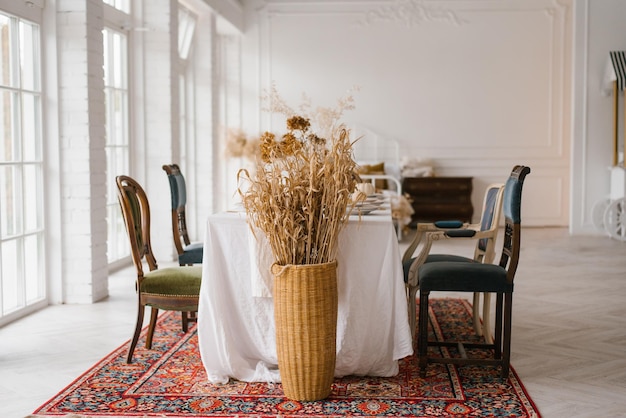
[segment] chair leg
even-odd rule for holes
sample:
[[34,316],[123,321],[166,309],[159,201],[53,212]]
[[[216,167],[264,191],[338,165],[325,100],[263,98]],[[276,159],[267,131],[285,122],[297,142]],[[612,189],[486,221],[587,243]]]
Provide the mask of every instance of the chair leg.
[[428,351],[428,322],[429,324],[428,312],[429,292],[420,291],[419,322],[418,338],[419,368],[421,377],[426,377],[426,371],[428,363],[427,355]]
[[505,295],[504,310],[504,324],[503,347],[502,359],[503,361],[502,370],[501,374],[502,378],[507,378],[509,374],[510,362],[511,333],[512,329],[512,293],[508,293]]
[[503,331],[503,293],[497,293],[496,298],[495,326],[494,349],[494,358],[499,359],[501,358],[502,351]]
[[416,312],[417,308],[416,303],[416,299],[418,287],[409,287],[408,292],[408,305],[409,323],[412,335],[412,341],[415,341],[417,330],[417,325]]
[[136,325],[132,340],[129,349],[127,359],[127,364],[132,363],[132,357],[138,341],[141,329],[142,328],[145,309],[145,305],[139,304],[138,308],[138,312]]
[[158,309],[154,307],[151,307],[151,315],[149,327],[148,332],[148,334],[146,338],[146,342],[145,346],[148,350],[152,348],[152,343],[154,332],[156,325],[158,314]]
[[187,333],[188,329],[188,313],[184,311],[181,311],[182,330],[183,330],[184,333]]
[[474,292],[473,297],[473,322],[475,333],[479,336],[483,336],[483,329],[480,318],[480,292]]
[[485,291],[483,298],[483,315],[482,319],[483,325],[482,323],[483,330],[482,334],[484,337],[485,343],[489,344],[494,342],[493,337],[491,331],[492,327],[491,326],[490,308],[491,302],[491,293]]

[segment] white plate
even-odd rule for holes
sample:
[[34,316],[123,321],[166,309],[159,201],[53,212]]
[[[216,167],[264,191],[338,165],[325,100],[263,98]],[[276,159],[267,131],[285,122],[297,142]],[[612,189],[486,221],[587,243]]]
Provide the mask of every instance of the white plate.
[[[355,206],[350,213],[351,216],[364,215],[366,215],[380,208],[379,207],[378,205],[366,205],[364,206]],[[350,207],[348,207],[348,212],[350,209]]]
[[357,202],[355,203],[355,207],[362,207],[373,206],[378,207],[385,203],[381,200],[373,201],[369,201],[365,200],[367,201]]
[[381,194],[370,194],[372,195],[368,195],[361,201],[358,203],[367,202],[383,202],[387,199],[385,199],[385,195]]
[[379,204],[379,205],[384,203],[384,200],[376,197],[367,197],[363,202],[363,203],[368,204]]

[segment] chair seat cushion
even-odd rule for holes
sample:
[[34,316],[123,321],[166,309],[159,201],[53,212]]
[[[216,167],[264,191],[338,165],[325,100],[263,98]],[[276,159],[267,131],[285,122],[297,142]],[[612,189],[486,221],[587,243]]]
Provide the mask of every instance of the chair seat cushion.
[[179,255],[179,264],[201,264],[203,259],[203,245],[202,241],[197,243],[192,243],[184,248],[183,253]]
[[476,262],[468,263],[462,263],[451,261],[440,261],[426,263],[419,268],[419,283],[420,291],[454,291],[477,292],[513,292],[513,285],[507,282],[507,274],[506,270],[498,265],[492,264],[485,264]]
[[[470,258],[465,257],[456,255],[444,254],[429,254],[426,259],[425,263],[446,261],[453,262],[458,262],[477,263],[476,261]],[[415,258],[411,258],[411,259],[403,263],[403,267],[404,279],[405,283],[408,283],[408,279],[409,271],[411,265],[415,260]]]
[[202,266],[182,266],[176,267],[163,268],[151,271],[144,275],[144,278],[141,283],[141,292],[144,293],[159,295],[186,296],[199,296],[202,273]]
[[474,259],[462,256],[449,254],[429,254],[425,262],[427,263],[447,261],[452,262],[457,262],[478,263]]

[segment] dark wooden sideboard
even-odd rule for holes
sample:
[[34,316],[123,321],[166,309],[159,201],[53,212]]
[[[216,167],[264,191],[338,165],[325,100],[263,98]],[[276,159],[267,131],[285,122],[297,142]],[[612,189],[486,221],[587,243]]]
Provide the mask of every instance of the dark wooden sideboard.
[[412,227],[417,222],[432,222],[440,220],[460,220],[466,222],[471,222],[473,211],[471,196],[472,192],[472,177],[405,177],[402,183],[403,192],[409,194],[412,200],[412,206],[415,212],[412,217]]

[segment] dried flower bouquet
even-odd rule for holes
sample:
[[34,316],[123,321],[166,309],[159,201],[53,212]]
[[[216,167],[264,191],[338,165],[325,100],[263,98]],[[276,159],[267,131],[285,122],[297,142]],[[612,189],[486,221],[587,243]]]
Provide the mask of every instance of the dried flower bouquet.
[[241,170],[239,175],[249,180],[249,188],[244,192],[240,189],[243,204],[250,223],[266,234],[277,264],[283,265],[314,264],[325,263],[335,260],[339,232],[346,223],[349,215],[347,209],[352,202],[351,196],[356,184],[355,167],[349,133],[346,129],[338,129],[334,135],[327,140],[311,132],[309,119],[293,115],[287,121],[287,133],[278,141],[273,133],[267,132],[260,137],[261,156],[255,174],[251,177],[247,170]]

